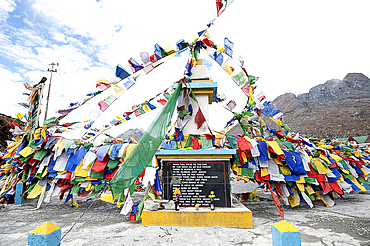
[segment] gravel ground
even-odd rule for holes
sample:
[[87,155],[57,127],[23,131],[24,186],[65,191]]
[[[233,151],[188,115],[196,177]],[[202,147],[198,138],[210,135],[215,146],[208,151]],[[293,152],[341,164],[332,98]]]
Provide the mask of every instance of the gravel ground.
[[[53,200],[48,204],[43,204],[40,209],[35,210],[37,199],[27,201],[22,205],[7,205],[0,207],[0,245],[27,245],[27,237],[30,232],[44,222],[49,221],[59,226],[62,231],[62,245],[106,245],[110,244],[119,245],[272,245],[271,225],[281,220],[273,202],[269,200],[248,202],[243,202],[253,213],[254,229],[242,229],[215,227],[198,227],[142,226],[140,222],[129,222],[126,217],[120,214],[120,209],[113,204],[107,203],[97,199],[81,203],[78,210],[58,200]],[[302,245],[314,246],[318,245],[333,246],[339,246],[356,245],[361,246],[370,245],[370,194],[357,194],[347,194],[342,198],[337,198],[337,205],[328,209],[320,202],[313,209],[303,206],[292,208],[283,205],[285,219],[301,231]],[[139,200],[143,193],[137,192],[134,200]],[[79,220],[71,231],[66,233],[77,220]],[[260,194],[268,199],[267,194]]]

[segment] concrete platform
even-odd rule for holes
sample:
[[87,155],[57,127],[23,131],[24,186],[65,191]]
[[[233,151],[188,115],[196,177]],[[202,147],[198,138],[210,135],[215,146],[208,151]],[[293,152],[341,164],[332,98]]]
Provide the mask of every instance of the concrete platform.
[[149,211],[144,209],[142,215],[142,225],[153,226],[177,226],[200,227],[219,226],[223,227],[252,229],[253,227],[252,213],[249,209],[239,202],[236,202],[234,207],[228,208],[216,208],[213,212],[208,208],[201,207],[198,211],[193,207],[180,207],[180,211],[170,210]]

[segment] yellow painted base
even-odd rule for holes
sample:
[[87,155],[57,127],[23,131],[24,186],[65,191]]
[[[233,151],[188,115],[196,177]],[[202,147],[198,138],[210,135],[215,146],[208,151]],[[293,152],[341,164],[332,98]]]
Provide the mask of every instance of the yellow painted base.
[[198,212],[194,207],[182,208],[181,206],[179,211],[171,210],[167,210],[149,211],[144,209],[142,215],[142,225],[153,226],[179,226],[200,227],[217,226],[235,228],[241,228],[252,229],[253,227],[252,212],[240,203],[232,208],[216,208],[213,212],[208,208],[199,208]]

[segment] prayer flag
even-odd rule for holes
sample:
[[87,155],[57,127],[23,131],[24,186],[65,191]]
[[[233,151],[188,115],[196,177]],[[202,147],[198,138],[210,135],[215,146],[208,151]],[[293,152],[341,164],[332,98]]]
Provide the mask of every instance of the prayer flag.
[[231,75],[233,71],[232,70],[230,66],[229,67],[229,62],[227,62],[223,68],[229,75]]
[[128,61],[128,62],[133,73],[134,73],[142,69],[143,68],[144,68],[143,66],[139,64],[132,58],[131,57]]
[[216,0],[217,17],[219,17],[219,15],[221,15],[224,11],[234,0]]
[[123,68],[119,65],[117,65],[116,70],[116,76],[122,79],[125,79],[127,77],[131,75]]
[[156,101],[163,105],[165,105],[167,102],[168,101],[164,99],[160,99]]
[[156,174],[153,187],[153,190],[158,196],[159,192],[162,192],[161,186],[160,184],[158,170],[156,170]]
[[158,195],[156,194],[152,186],[149,188],[148,196],[151,197],[152,200],[156,200],[159,199]]
[[134,82],[129,79],[125,82],[124,83],[124,87],[125,85],[126,89],[129,89],[132,85],[136,84]]
[[199,108],[197,113],[195,117],[195,122],[197,125],[197,129],[199,129],[203,124],[206,120],[201,110],[201,108]]
[[240,72],[234,76],[232,76],[232,78],[237,85],[240,86],[244,85],[244,84],[246,81],[246,77],[244,72],[242,71]]
[[142,52],[141,51],[140,56],[143,62],[143,65],[146,66],[150,65],[152,63],[150,59],[149,53],[147,52]]
[[226,54],[231,57],[232,57],[233,53],[233,49],[232,51],[234,43],[229,40],[229,39],[225,37],[224,41],[225,53]]
[[223,57],[222,53],[218,53],[215,51],[212,57],[221,67],[223,62]]
[[234,100],[230,100],[227,105],[228,108],[232,111],[236,106],[236,102]]
[[247,84],[242,88],[241,89],[246,96],[250,96],[249,95],[250,86]]
[[154,47],[155,49],[155,51],[154,52],[156,56],[162,58],[168,55],[164,49],[157,44],[156,43]]
[[166,130],[171,121],[176,105],[177,100],[183,87],[183,82],[176,89],[169,101],[161,111],[135,146],[129,154],[128,158],[125,158],[124,163],[119,168],[109,183],[112,193],[112,194],[116,195],[122,192],[126,188],[132,185],[140,174],[144,171],[146,167],[150,165],[153,157],[166,133]]

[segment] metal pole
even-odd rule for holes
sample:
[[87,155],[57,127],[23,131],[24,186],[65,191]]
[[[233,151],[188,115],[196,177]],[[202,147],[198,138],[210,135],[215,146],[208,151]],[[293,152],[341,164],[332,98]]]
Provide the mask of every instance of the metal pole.
[[44,122],[47,118],[47,116],[49,101],[51,87],[52,77],[53,72],[57,72],[57,69],[54,70],[54,65],[60,65],[57,63],[58,64],[50,63],[52,64],[48,64],[52,66],[51,70],[49,69],[46,71],[50,71],[51,75],[50,76],[50,80],[48,90],[46,105],[44,120]]

